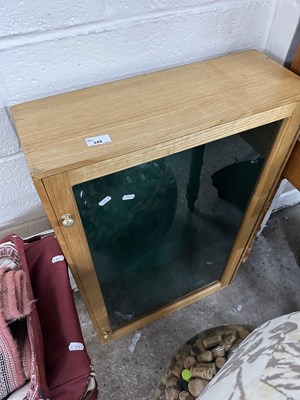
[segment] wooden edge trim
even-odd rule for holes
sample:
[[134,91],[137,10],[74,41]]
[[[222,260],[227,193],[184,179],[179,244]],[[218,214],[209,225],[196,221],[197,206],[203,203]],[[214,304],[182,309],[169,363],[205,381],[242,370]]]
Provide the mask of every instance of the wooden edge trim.
[[285,178],[300,191],[300,140],[298,140],[293,150],[285,168],[283,172],[283,177]]
[[214,293],[219,290],[223,288],[221,282],[215,282],[204,288],[175,302],[160,309],[125,326],[114,331],[112,335],[104,343],[101,339],[101,344],[106,344],[124,335],[142,327],[158,319],[186,306],[191,304],[200,299]]
[[297,48],[296,53],[293,59],[291,66],[291,71],[299,75],[300,75],[300,43]]
[[85,291],[85,287],[81,280],[80,275],[70,253],[62,231],[57,219],[55,213],[53,209],[45,187],[43,181],[33,178],[33,181],[47,215],[50,221],[51,225],[58,240],[59,244],[62,249],[64,255],[68,265],[71,270],[73,276],[80,293],[81,297],[82,297],[86,307],[89,311],[89,315],[99,338],[102,338],[102,331],[101,331],[96,317],[92,311],[93,309],[90,304],[89,297]]
[[[215,126],[180,137],[171,140],[166,137],[165,142],[145,148],[110,159],[102,160],[91,158],[87,163],[79,165],[74,164],[68,172],[72,185],[84,182],[88,173],[90,180],[99,177],[128,168],[172,154],[182,151],[213,141],[233,135],[262,125],[280,120],[289,117],[294,109],[295,103],[292,103],[245,117],[223,124],[219,124]],[[42,179],[54,175],[63,173],[62,171],[50,170],[46,171],[31,171],[32,176]],[[118,163],[118,169],[114,166]]]

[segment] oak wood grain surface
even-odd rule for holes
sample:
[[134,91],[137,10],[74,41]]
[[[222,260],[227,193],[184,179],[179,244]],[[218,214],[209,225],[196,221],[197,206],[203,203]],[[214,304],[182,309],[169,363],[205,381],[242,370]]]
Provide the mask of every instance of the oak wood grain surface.
[[298,138],[298,140],[289,159],[289,160],[283,173],[283,176],[287,179],[300,191],[300,141]]
[[[12,113],[26,158],[32,175],[40,178],[81,166],[90,165],[97,161],[108,160],[112,158],[188,135],[202,132],[210,128],[296,102],[300,100],[300,78],[263,54],[256,51],[248,51],[170,69],[37,100],[12,107]],[[112,142],[107,144],[88,148],[84,139],[106,133],[110,135]]]

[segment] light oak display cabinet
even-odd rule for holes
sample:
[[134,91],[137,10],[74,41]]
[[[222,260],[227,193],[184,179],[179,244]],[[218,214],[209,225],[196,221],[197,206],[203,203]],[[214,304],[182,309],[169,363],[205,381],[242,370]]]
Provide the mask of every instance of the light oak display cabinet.
[[105,343],[222,288],[230,283],[239,266],[248,254],[250,246],[277,186],[283,169],[296,141],[299,122],[300,81],[297,76],[258,51],[247,51],[45,98],[12,107],[12,113],[34,183],[74,276],[101,342]]

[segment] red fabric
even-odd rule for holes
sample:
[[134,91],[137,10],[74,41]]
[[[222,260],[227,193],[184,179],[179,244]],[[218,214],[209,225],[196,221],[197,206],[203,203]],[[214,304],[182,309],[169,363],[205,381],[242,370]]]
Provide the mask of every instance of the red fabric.
[[[84,344],[83,339],[67,271],[67,266],[64,260],[56,261],[55,256],[62,256],[62,252],[54,236],[49,236],[26,245],[26,257],[30,274],[32,288],[37,302],[37,307],[44,338],[46,379],[50,390],[50,398],[54,400],[80,400],[85,392],[87,383],[91,372],[91,362],[85,350],[69,351],[70,343],[78,342]],[[88,399],[92,400],[97,398],[97,390],[94,390]]]
[[[26,323],[23,327],[25,331],[23,340],[28,341],[29,340],[31,352],[29,355],[27,350],[22,349],[21,360],[29,379],[30,376],[30,387],[26,395],[25,399],[35,400],[39,399],[41,400],[49,398],[49,394],[46,382],[44,366],[44,355],[43,338],[35,302],[31,303],[31,310],[30,314],[26,316]],[[32,291],[24,249],[24,244],[22,239],[15,235],[9,235],[1,240],[0,243],[11,241],[16,247],[21,262],[21,266],[26,276],[26,285],[27,295],[30,301],[34,301],[34,297]],[[22,335],[22,332],[18,329],[18,335]]]
[[28,296],[26,281],[26,273],[20,269],[12,269],[1,265],[0,270],[0,346],[1,360],[4,365],[4,370],[1,369],[0,384],[0,398],[4,398],[8,394],[24,385],[26,381],[31,378],[31,365],[32,353],[26,325],[26,317],[30,314],[33,301]]

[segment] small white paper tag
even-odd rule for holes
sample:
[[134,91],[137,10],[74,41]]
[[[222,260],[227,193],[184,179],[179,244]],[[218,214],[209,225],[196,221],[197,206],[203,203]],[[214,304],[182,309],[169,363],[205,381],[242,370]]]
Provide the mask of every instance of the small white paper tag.
[[62,261],[64,260],[64,256],[62,255],[58,255],[52,258],[52,263],[56,263],[57,262]]
[[96,146],[111,142],[111,138],[110,138],[109,134],[99,135],[101,136],[90,137],[85,139],[87,146],[90,147]]
[[128,195],[123,195],[122,200],[131,200],[135,198],[135,194],[126,194]]
[[84,350],[84,345],[82,343],[78,342],[71,342],[69,345],[69,351],[80,351]]
[[109,196],[107,196],[98,203],[100,207],[101,207],[108,203],[111,199],[111,197]]
[[141,331],[137,331],[132,339],[132,342],[129,347],[129,351],[132,353],[134,353],[136,346],[141,336]]

